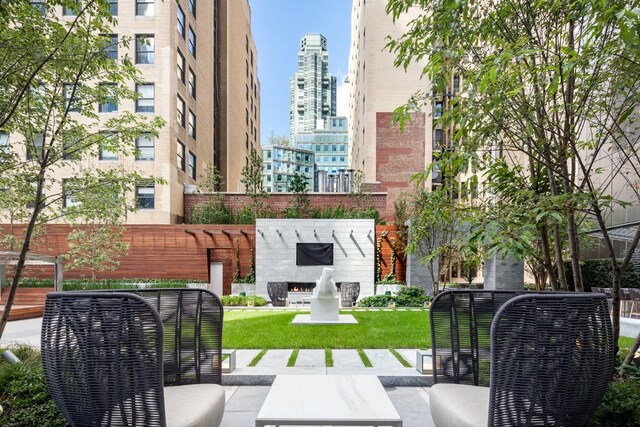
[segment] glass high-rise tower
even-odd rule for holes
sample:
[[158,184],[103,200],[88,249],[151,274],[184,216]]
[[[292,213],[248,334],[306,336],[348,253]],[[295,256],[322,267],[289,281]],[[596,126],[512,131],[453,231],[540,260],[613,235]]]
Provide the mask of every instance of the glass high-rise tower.
[[307,34],[301,39],[296,72],[290,81],[290,140],[294,143],[298,132],[311,132],[318,128],[322,128],[327,117],[336,115],[336,92],[337,86],[336,77],[332,76],[329,70],[327,44],[326,38],[320,34]]

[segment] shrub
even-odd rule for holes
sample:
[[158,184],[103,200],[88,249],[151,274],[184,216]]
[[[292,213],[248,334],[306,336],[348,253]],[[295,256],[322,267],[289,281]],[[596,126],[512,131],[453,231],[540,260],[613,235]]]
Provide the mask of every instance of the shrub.
[[[611,288],[613,279],[611,268],[611,261],[607,259],[594,259],[581,262],[581,270],[583,278],[583,282],[584,290],[588,292],[593,287],[598,287]],[[635,269],[633,263],[630,263],[622,277],[622,288],[640,288],[640,274]],[[570,291],[573,290],[573,277],[571,265],[568,260],[565,264],[565,270]]]
[[395,302],[397,307],[423,307],[425,303],[431,301],[431,296],[424,294],[424,290],[421,288],[408,286],[404,288],[395,295],[377,295],[363,298],[358,303],[358,307],[387,307],[390,302]]
[[235,220],[235,224],[255,224],[256,216],[254,210],[249,206],[244,206],[237,214]]
[[254,301],[254,306],[262,306],[266,305],[266,301],[263,297],[257,296],[249,296],[229,295],[225,295],[220,298],[223,306],[247,306],[247,301]]
[[609,426],[614,427],[619,426],[634,427],[640,427],[640,380],[631,378],[616,378],[609,385],[601,403],[596,410],[588,425],[593,427],[600,426]]
[[226,206],[221,198],[219,198],[194,206],[191,211],[190,223],[195,224],[230,224],[234,223],[232,211]]
[[0,417],[0,426],[66,426],[67,424],[48,392],[42,371],[39,353],[34,349],[26,346],[12,349],[16,355],[23,363],[11,365],[0,359],[0,403],[5,411]]

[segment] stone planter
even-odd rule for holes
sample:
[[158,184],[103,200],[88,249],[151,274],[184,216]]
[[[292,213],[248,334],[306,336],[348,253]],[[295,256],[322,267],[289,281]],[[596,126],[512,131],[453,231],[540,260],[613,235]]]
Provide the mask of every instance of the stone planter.
[[378,295],[385,295],[388,290],[392,294],[390,295],[395,295],[402,289],[406,287],[406,285],[402,284],[378,284],[377,286],[376,284],[376,289],[375,294]]
[[247,295],[255,295],[256,290],[256,286],[255,283],[232,283],[231,286],[231,294],[234,295],[238,295],[242,292],[244,292],[246,296]]

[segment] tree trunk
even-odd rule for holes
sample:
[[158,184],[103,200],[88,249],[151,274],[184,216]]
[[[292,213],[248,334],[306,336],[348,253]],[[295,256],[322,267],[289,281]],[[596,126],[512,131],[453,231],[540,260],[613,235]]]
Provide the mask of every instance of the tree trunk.
[[562,243],[560,231],[558,224],[553,224],[555,256],[556,264],[558,273],[558,277],[560,284],[561,290],[566,291],[568,290],[566,274],[565,275],[564,262],[562,252]]
[[632,346],[623,363],[626,365],[631,365],[632,362],[636,352],[637,352],[640,347],[640,333],[638,333],[638,334],[633,345]]
[[544,266],[547,272],[547,276],[550,280],[553,291],[559,291],[558,277],[553,270],[553,265],[550,252],[549,245],[548,227],[545,223],[541,228],[540,232],[542,243],[542,250],[543,254]]
[[619,347],[618,343],[620,331],[620,295],[622,271],[619,266],[615,257],[612,257],[613,271],[612,303],[612,321],[614,345],[614,355],[618,355]]

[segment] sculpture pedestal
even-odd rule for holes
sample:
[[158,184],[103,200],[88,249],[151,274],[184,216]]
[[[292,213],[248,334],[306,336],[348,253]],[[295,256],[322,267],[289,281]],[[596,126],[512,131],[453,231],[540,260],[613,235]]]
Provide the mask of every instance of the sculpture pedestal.
[[339,297],[336,297],[330,298],[325,298],[311,297],[311,311],[310,317],[311,321],[339,321]]

